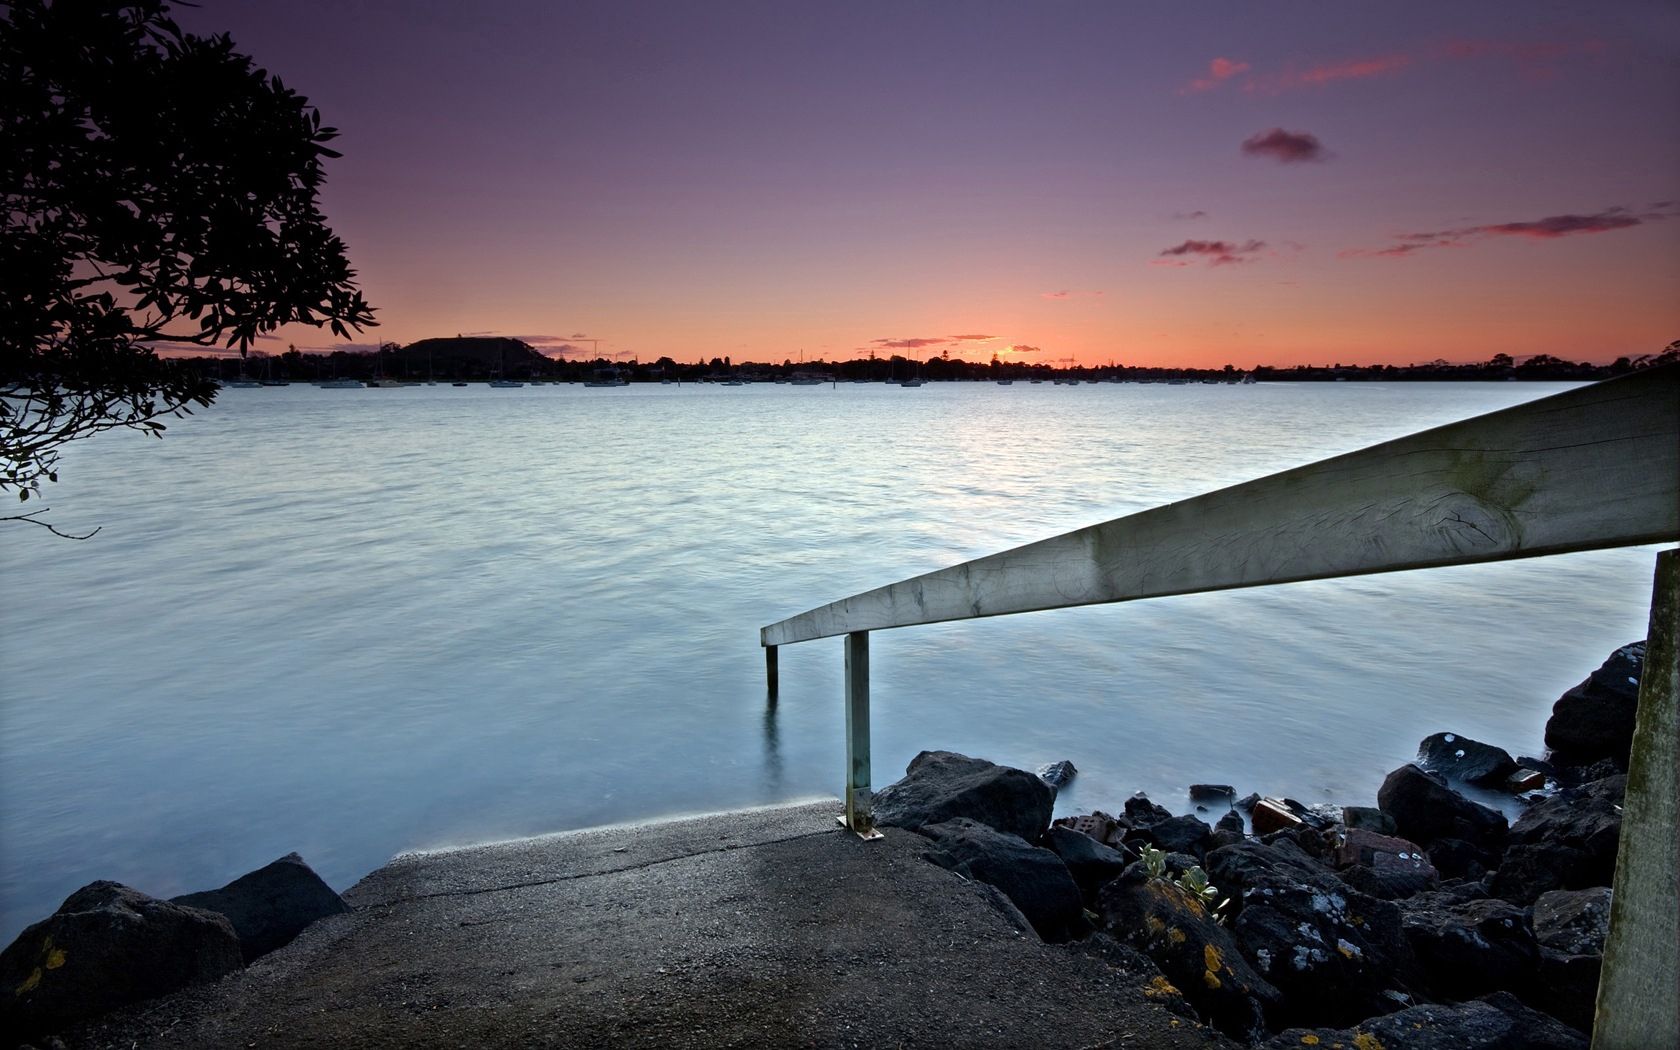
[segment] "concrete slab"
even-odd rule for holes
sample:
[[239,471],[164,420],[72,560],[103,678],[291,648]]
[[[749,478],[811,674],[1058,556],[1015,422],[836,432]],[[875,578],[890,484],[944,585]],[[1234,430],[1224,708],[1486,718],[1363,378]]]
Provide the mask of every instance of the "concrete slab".
[[172,1047],[713,1046],[859,1046],[1230,1047],[1218,1033],[1173,1016],[1146,996],[1143,980],[1069,948],[1041,943],[989,890],[923,860],[924,839],[892,828],[880,842],[865,843],[835,826],[838,800],[577,833],[396,859],[345,894],[357,911],[318,923],[292,944],[216,985],[194,989],[67,1034],[66,1046]]

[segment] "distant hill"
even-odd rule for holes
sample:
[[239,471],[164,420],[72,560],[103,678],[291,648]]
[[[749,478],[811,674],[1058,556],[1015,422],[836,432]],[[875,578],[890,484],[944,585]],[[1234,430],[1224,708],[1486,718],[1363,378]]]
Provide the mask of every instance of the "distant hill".
[[394,358],[407,364],[416,371],[424,371],[429,361],[439,374],[456,371],[489,372],[499,368],[509,375],[527,373],[533,369],[543,370],[551,366],[553,361],[521,340],[504,337],[448,337],[424,339],[407,345],[392,353]]

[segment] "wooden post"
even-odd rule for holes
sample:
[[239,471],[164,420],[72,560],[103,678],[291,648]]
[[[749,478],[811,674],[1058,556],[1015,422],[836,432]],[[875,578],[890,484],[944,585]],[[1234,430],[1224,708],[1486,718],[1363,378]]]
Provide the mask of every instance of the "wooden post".
[[874,829],[871,808],[871,774],[869,708],[869,635],[865,630],[847,633],[844,640],[847,761],[847,778],[845,792],[845,810],[840,822],[865,840],[881,838],[881,834]]
[[765,645],[768,702],[773,705],[777,702],[779,690],[778,646],[773,645]]
[[1680,708],[1680,550],[1666,550],[1657,555],[1654,589],[1615,873],[1609,932],[1604,951],[1592,1041],[1593,1050],[1680,1046],[1680,878],[1676,878],[1680,855],[1676,822],[1680,817]]

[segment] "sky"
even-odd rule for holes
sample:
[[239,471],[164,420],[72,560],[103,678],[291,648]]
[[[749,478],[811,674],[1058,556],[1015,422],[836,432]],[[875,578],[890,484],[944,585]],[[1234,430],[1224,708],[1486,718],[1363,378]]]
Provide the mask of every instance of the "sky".
[[[174,13],[190,32],[220,32],[306,97],[342,132],[321,198],[382,324],[358,337],[362,344],[474,333],[518,336],[555,355],[773,361],[887,355],[1190,367],[1485,360],[1497,353],[1595,361],[1658,351],[1680,335],[1680,9],[1672,2],[1293,4],[655,2],[207,0]],[[330,333],[293,325],[258,348],[332,348]]]

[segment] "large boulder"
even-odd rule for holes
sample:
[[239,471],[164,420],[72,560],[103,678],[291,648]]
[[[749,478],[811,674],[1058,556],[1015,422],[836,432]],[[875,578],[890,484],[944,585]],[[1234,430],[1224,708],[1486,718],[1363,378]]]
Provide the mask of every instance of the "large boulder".
[[1061,859],[1052,851],[1030,845],[1019,837],[998,831],[978,821],[960,817],[919,828],[917,832],[933,841],[958,873],[995,887],[1007,896],[1045,940],[1062,941],[1089,927],[1084,926],[1082,901],[1078,887]]
[[1169,818],[1149,825],[1134,832],[1130,838],[1143,841],[1166,852],[1188,854],[1200,859],[1209,845],[1213,834],[1212,829],[1204,822],[1191,814]]
[[1235,915],[1229,925],[1243,953],[1283,996],[1283,1004],[1272,1014],[1279,1023],[1347,1024],[1394,1008],[1396,986],[1405,989],[1401,974],[1410,964],[1397,906],[1353,889],[1322,868],[1290,840],[1279,840],[1274,846],[1249,841],[1212,850],[1206,858],[1209,880],[1232,899]]
[[1042,844],[1060,857],[1086,900],[1093,899],[1100,887],[1120,875],[1135,856],[1123,853],[1071,828],[1053,825],[1045,834]]
[[1581,851],[1585,856],[1581,869],[1564,881],[1567,888],[1609,884],[1613,874],[1621,824],[1621,807],[1628,777],[1618,774],[1565,790],[1525,811],[1509,831],[1512,844],[1566,847]]
[[1418,894],[1403,903],[1403,929],[1427,988],[1438,998],[1465,1000],[1491,992],[1523,990],[1531,983],[1541,955],[1525,909],[1506,901],[1491,898],[1459,902],[1446,901],[1431,894]]
[[1595,1014],[1597,990],[1601,974],[1602,958],[1598,955],[1572,955],[1542,946],[1536,978],[1525,998],[1530,1005],[1585,1033],[1591,1033]]
[[1436,887],[1439,883],[1438,873],[1420,847],[1406,840],[1357,828],[1344,828],[1329,855],[1341,878],[1351,886],[1372,896],[1388,900],[1403,898]]
[[320,918],[349,911],[349,906],[295,853],[291,853],[216,890],[199,892],[171,898],[174,903],[218,913],[228,918],[240,940],[244,959],[247,963],[290,942],[306,927]]
[[1469,800],[1414,764],[1407,764],[1390,773],[1378,791],[1379,808],[1394,818],[1399,835],[1425,845],[1439,838],[1458,838],[1484,848],[1497,848],[1503,844],[1508,828],[1506,818],[1499,812]]
[[1586,852],[1568,846],[1549,844],[1517,844],[1507,849],[1487,884],[1493,895],[1518,904],[1530,905],[1543,893],[1568,888],[1577,888],[1585,885],[1594,866]]
[[874,794],[872,811],[877,824],[915,829],[961,817],[973,820],[1032,843],[1038,840],[1049,824],[1057,791],[1032,773],[947,751],[923,751],[909,763],[905,777]]
[[29,926],[0,956],[0,1017],[0,1029],[18,1038],[41,1034],[133,1002],[166,994],[189,985],[212,981],[243,966],[240,945],[233,928],[224,916],[154,898],[116,882],[96,881],[76,891],[48,918]]
[[1306,1046],[1399,1050],[1588,1050],[1587,1038],[1549,1017],[1524,1005],[1507,993],[1498,993],[1479,1000],[1453,1005],[1417,1005],[1343,1029],[1292,1028],[1259,1045],[1258,1050],[1301,1050]]
[[1603,758],[1611,759],[1625,770],[1630,751],[1637,707],[1638,687],[1645,655],[1645,642],[1639,641],[1618,649],[1584,681],[1564,694],[1554,705],[1552,715],[1545,726],[1545,741],[1559,765],[1584,765]]
[[1426,737],[1419,745],[1417,764],[1426,770],[1442,774],[1450,779],[1481,785],[1499,785],[1518,768],[1510,754],[1501,748],[1476,741],[1458,734],[1442,732]]
[[1229,932],[1211,919],[1205,902],[1171,881],[1146,876],[1141,863],[1132,865],[1124,875],[1106,885],[1099,894],[1098,909],[1104,931],[1147,955],[1211,1024],[1236,1038],[1250,1040],[1265,1033],[1265,1018],[1278,1001],[1278,992],[1246,962]]
[[1610,907],[1612,893],[1609,887],[1595,887],[1581,890],[1548,891],[1539,895],[1533,906],[1532,920],[1536,938],[1541,945],[1569,955],[1602,955],[1609,928]]

